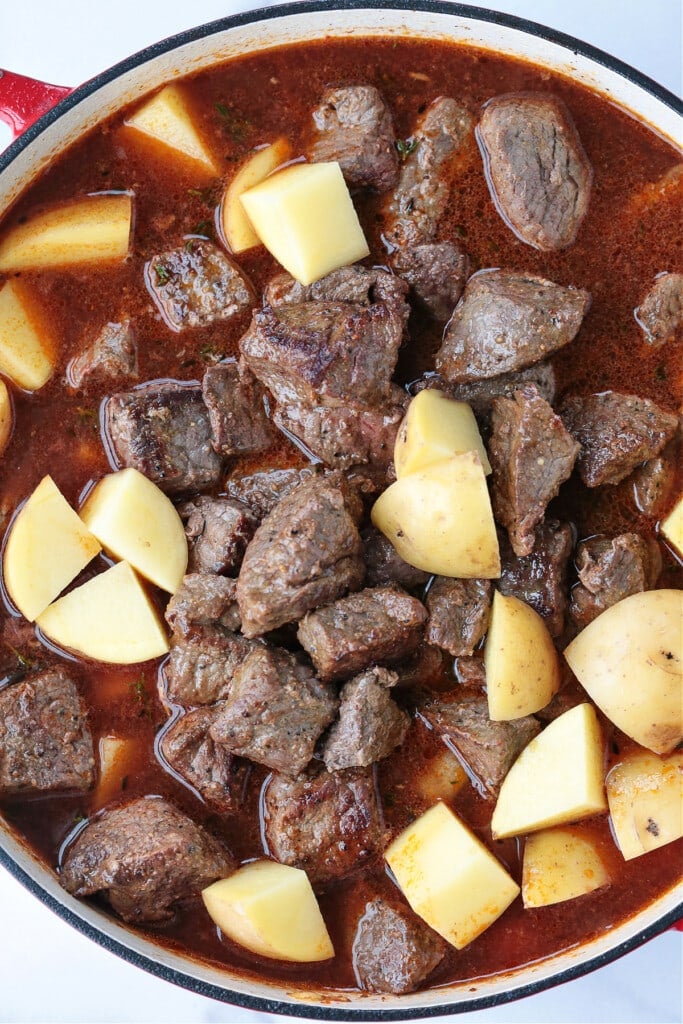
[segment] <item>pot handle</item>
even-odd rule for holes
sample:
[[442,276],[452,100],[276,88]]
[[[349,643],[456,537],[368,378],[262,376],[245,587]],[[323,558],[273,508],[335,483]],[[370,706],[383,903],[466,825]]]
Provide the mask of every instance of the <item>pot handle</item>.
[[49,84],[24,76],[0,69],[0,119],[8,124],[13,134],[13,138],[17,137],[63,98],[73,92],[72,88]]

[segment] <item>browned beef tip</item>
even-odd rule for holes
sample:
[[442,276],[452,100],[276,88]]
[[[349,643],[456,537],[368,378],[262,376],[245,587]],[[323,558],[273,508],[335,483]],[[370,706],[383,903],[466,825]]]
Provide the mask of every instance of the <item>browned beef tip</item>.
[[208,412],[202,400],[200,387],[171,384],[112,395],[106,405],[106,428],[116,460],[120,466],[135,468],[169,494],[206,489],[219,483],[222,462],[212,447]]
[[646,341],[653,346],[658,347],[679,336],[683,328],[683,273],[665,273],[658,276],[639,307],[635,311],[635,317],[643,331]]
[[326,90],[320,105],[313,113],[315,133],[310,152],[311,162],[339,162],[345,179],[350,186],[372,186],[381,192],[395,185],[398,174],[398,156],[391,114],[378,90],[372,86],[357,85]]
[[443,693],[430,695],[418,704],[418,714],[437,734],[448,739],[457,750],[476,778],[491,795],[496,796],[502,782],[513,763],[526,745],[541,730],[538,722],[532,715],[507,722],[494,722],[489,718],[487,698],[480,694],[460,692],[456,695]]
[[159,745],[162,756],[173,771],[179,775],[196,790],[208,806],[220,813],[228,813],[236,811],[242,803],[248,765],[232,754],[224,747],[215,743],[208,731],[221,712],[221,703],[211,707],[201,708],[188,712],[175,720],[162,736]]
[[456,677],[458,681],[462,686],[481,689],[485,688],[486,684],[486,677],[484,661],[482,657],[474,656],[462,656],[456,658],[454,666]]
[[185,576],[180,587],[171,598],[165,612],[165,618],[174,633],[186,635],[193,626],[219,625],[230,631],[237,631],[242,627],[236,597],[236,580],[211,573],[193,573]]
[[459,579],[436,577],[429,589],[425,601],[429,614],[426,632],[427,642],[445,650],[455,657],[471,654],[488,629],[492,596],[492,581],[481,579]]
[[368,903],[358,923],[353,944],[353,962],[356,976],[362,988],[370,991],[403,994],[415,991],[443,959],[447,946],[443,939],[423,922],[407,907],[392,906],[386,900],[379,898]]
[[429,574],[410,565],[400,557],[387,537],[372,525],[362,531],[361,535],[364,547],[364,556],[367,568],[366,582],[370,586],[383,586],[394,583],[410,588],[425,585],[429,578]]
[[436,319],[445,322],[450,317],[463,292],[469,271],[469,259],[463,247],[458,242],[442,241],[427,243],[397,250],[392,259],[393,266],[399,275],[410,285],[413,297]]
[[349,771],[329,773],[324,770],[315,776],[293,779],[275,774],[265,790],[264,807],[265,837],[269,854],[280,862],[304,869],[315,887],[344,877],[362,868],[381,851],[383,829],[372,769],[354,769]]
[[193,240],[192,246],[168,251],[152,258],[146,266],[146,279],[150,290],[162,314],[170,326],[177,330],[203,326],[226,320],[253,304],[254,298],[251,287],[237,265],[218,247],[207,241]]
[[86,712],[75,685],[63,668],[46,671],[7,686],[0,691],[0,793],[9,795],[69,790],[87,791],[92,785],[94,780],[94,762],[92,738],[87,722]]
[[659,515],[664,511],[673,492],[676,478],[676,462],[679,456],[675,439],[659,456],[646,462],[632,473],[632,477],[634,500],[639,511],[652,516]]
[[677,417],[665,411],[648,399],[609,391],[598,394],[566,398],[559,411],[564,423],[582,447],[576,463],[583,482],[590,487],[618,483],[632,472],[639,464],[656,456],[673,437],[678,427]]
[[239,569],[244,553],[258,526],[258,519],[245,503],[229,498],[213,498],[201,496],[180,506],[178,511],[185,522],[185,531],[189,545],[188,569],[192,572],[235,574]]
[[224,456],[252,454],[266,450],[273,442],[273,434],[266,411],[263,388],[246,368],[241,372],[236,363],[221,363],[207,368],[202,383],[202,395],[208,410],[214,450]]
[[626,533],[613,538],[595,537],[579,543],[575,559],[580,583],[571,591],[570,613],[577,626],[583,628],[605,610],[628,596],[650,589],[655,586],[661,570],[661,556],[655,543],[650,544],[636,533]]
[[408,290],[407,284],[399,277],[379,267],[367,267],[358,264],[337,269],[310,285],[302,285],[287,273],[278,274],[268,282],[264,294],[264,305],[275,307],[287,304],[299,304],[311,301],[346,302],[367,306],[381,302],[397,306],[406,320],[409,314],[409,308],[405,301]]
[[60,880],[68,892],[81,897],[103,892],[116,912],[127,922],[151,922],[169,920],[173,914],[173,905],[176,901],[199,895],[200,891],[213,882],[232,873],[236,865],[228,851],[203,829],[163,799],[146,797],[109,811],[87,825],[69,848],[63,865]]
[[345,684],[341,691],[341,700],[338,718],[331,727],[322,746],[321,755],[328,770],[333,771],[349,768],[367,766],[386,757],[403,742],[410,725],[410,716],[396,704],[388,692],[398,679],[397,674],[377,667],[367,670]]
[[297,635],[300,643],[309,654],[321,678],[328,680],[338,680],[349,677],[375,663],[397,661],[414,651],[422,638],[427,612],[421,603],[398,588],[389,587],[363,590],[307,614],[300,623]]
[[167,699],[174,703],[191,706],[210,704],[227,696],[236,670],[254,648],[254,644],[240,635],[228,631],[216,625],[194,626],[189,636],[174,635],[171,644],[170,656],[164,668]]
[[567,594],[567,577],[569,560],[575,542],[571,525],[553,520],[548,520],[536,529],[532,553],[526,556],[516,556],[505,537],[499,534],[501,561],[501,576],[497,586],[505,596],[514,596],[530,605],[542,617],[552,636],[560,636],[563,632],[568,601]]
[[211,729],[211,737],[233,753],[287,774],[297,775],[306,767],[312,757],[317,740],[334,717],[338,704],[334,690],[317,679],[309,668],[287,651],[263,646],[256,647],[236,670],[227,700]]
[[286,623],[299,620],[309,609],[329,603],[348,591],[359,589],[363,583],[365,568],[362,558],[362,544],[355,522],[349,512],[343,491],[332,478],[315,478],[302,483],[283,498],[263,521],[247,549],[238,580],[237,595],[245,636],[255,637]]
[[261,519],[273,511],[278,502],[302,483],[319,476],[322,470],[321,466],[306,466],[302,468],[289,468],[265,470],[244,476],[229,477],[225,483],[225,489],[228,496],[243,502]]
[[78,356],[71,360],[67,368],[67,379],[70,385],[79,389],[88,383],[91,376],[96,375],[111,378],[138,377],[138,356],[135,335],[129,319],[125,319],[120,323],[107,323],[87,349]]
[[498,97],[486,105],[477,129],[477,134],[493,199],[506,224],[525,242],[541,250],[561,250],[572,243],[588,207],[592,182],[592,169],[568,110],[560,100],[550,95],[532,93]]
[[570,477],[580,447],[532,383],[514,392],[514,398],[499,397],[493,400],[491,433],[488,451],[492,472],[492,506],[497,522],[506,527],[514,551],[518,556],[530,555],[535,539],[535,527],[542,522],[548,502],[559,493],[560,485]]
[[517,274],[494,270],[478,272],[470,279],[445,331],[443,343],[436,357],[436,368],[448,381],[457,384],[493,377],[524,368],[545,358],[572,340],[577,333],[590,304],[590,295],[586,290],[562,286],[537,276]]
[[402,689],[427,688],[442,688],[444,680],[444,658],[443,653],[439,648],[423,643],[411,655],[392,665],[392,669],[398,677],[396,686]]

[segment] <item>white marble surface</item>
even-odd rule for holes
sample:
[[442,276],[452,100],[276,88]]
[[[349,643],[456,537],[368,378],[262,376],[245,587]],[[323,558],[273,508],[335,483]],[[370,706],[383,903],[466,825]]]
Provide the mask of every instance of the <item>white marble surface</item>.
[[[0,1022],[226,1022],[288,1020],[242,1010],[191,994],[141,972],[82,937],[30,896],[13,878],[0,868]],[[0,0],[0,67],[56,83],[75,85],[147,44],[189,27],[256,5],[247,1],[214,0],[164,0],[156,3],[125,0],[96,4],[91,0]],[[593,1022],[659,1024],[682,1021],[682,936],[670,931],[600,971],[547,992],[502,1007],[462,1015],[459,1020],[466,1022]],[[489,0],[488,7],[529,18],[583,39],[613,53],[680,95],[683,78],[682,48],[683,10],[679,0],[518,0]],[[9,142],[9,132],[0,123],[0,150]]]

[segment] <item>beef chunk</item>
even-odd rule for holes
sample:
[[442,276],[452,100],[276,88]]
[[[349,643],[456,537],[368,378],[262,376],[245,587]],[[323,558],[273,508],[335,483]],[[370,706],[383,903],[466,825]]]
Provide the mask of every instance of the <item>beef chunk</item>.
[[666,412],[648,399],[608,391],[602,393],[580,397],[571,397],[565,400],[560,409],[560,414],[567,427],[582,447],[577,460],[578,469],[584,483],[589,487],[618,483],[632,472],[639,464],[656,456],[677,431],[678,421],[675,415]]
[[422,643],[413,654],[391,666],[393,670],[398,676],[396,686],[402,689],[426,688],[439,689],[443,687],[445,673],[443,652],[439,649],[426,643]]
[[334,717],[338,703],[332,688],[320,682],[309,669],[287,651],[261,646],[254,649],[236,670],[227,701],[211,728],[211,737],[231,752],[289,775],[298,775],[311,760],[317,740]]
[[537,276],[510,273],[498,270],[480,272],[471,277],[446,329],[442,346],[436,356],[436,368],[448,381],[458,384],[482,379],[521,369],[545,358],[572,340],[577,333],[590,304],[590,296],[587,290],[561,286]]
[[162,736],[159,745],[162,756],[171,769],[196,790],[208,806],[222,814],[236,811],[241,806],[248,768],[247,764],[234,756],[224,747],[215,743],[208,731],[221,713],[222,703],[211,707],[201,708],[188,712],[175,720]]
[[506,596],[514,596],[530,605],[544,620],[552,636],[559,636],[563,632],[567,607],[567,575],[569,559],[574,545],[573,531],[568,524],[550,519],[536,529],[532,553],[521,557],[515,555],[506,539],[500,537],[501,575],[498,585],[501,592]]
[[430,577],[429,574],[410,565],[400,557],[391,543],[381,532],[374,527],[370,526],[361,533],[364,547],[364,555],[367,568],[366,582],[370,586],[383,586],[394,583],[410,588],[425,585]]
[[466,687],[483,689],[486,685],[486,678],[485,665],[482,657],[472,656],[457,657],[454,665],[456,677],[458,681],[461,685]]
[[119,323],[107,323],[89,347],[68,364],[66,376],[69,384],[76,388],[80,388],[88,384],[91,376],[96,375],[109,378],[136,377],[138,373],[138,356],[135,336],[130,320],[126,319]]
[[147,283],[160,311],[169,325],[176,330],[199,327],[227,320],[253,303],[253,292],[238,266],[218,247],[207,241],[195,240],[191,246],[168,251],[152,258],[146,266]]
[[171,598],[164,617],[175,634],[187,635],[193,626],[219,625],[230,631],[237,631],[242,627],[236,597],[236,580],[209,573],[193,573],[185,576],[180,587]]
[[683,328],[683,273],[665,273],[658,276],[639,307],[635,311],[635,317],[643,331],[647,342],[654,347],[658,347],[679,336]]
[[[552,406],[556,393],[556,382],[555,373],[550,362],[540,362],[522,370],[503,374],[487,379],[456,385],[449,385],[442,381],[442,388],[454,399],[467,402],[472,407],[481,430],[487,435],[490,430],[490,423],[494,400],[500,396],[512,398],[516,390],[533,383],[541,397]],[[434,386],[441,381],[437,376],[434,381]]]
[[447,739],[456,749],[472,772],[489,794],[496,796],[502,782],[513,763],[526,745],[541,730],[538,722],[532,715],[507,722],[494,722],[489,718],[487,698],[483,695],[460,692],[456,694],[435,694],[422,700],[418,706],[418,714],[437,734]]
[[524,242],[544,251],[564,249],[572,243],[588,207],[592,182],[592,169],[568,110],[559,99],[550,95],[528,93],[498,97],[485,106],[477,133],[494,202],[506,223]]
[[202,383],[203,398],[208,410],[214,450],[220,455],[226,456],[252,454],[266,449],[273,443],[273,435],[266,411],[263,388],[247,370],[241,372],[235,363],[224,362],[210,367],[206,370]]
[[411,287],[412,295],[436,319],[442,322],[448,320],[463,292],[469,271],[469,259],[461,244],[449,241],[441,241],[421,244],[397,250],[392,260],[395,270]]
[[427,642],[445,650],[455,657],[471,654],[488,629],[492,596],[492,586],[490,580],[478,579],[457,579],[436,577],[430,587],[425,600],[429,615],[426,632]]
[[358,923],[353,945],[353,963],[361,987],[369,991],[405,994],[416,990],[443,959],[447,948],[446,942],[407,907],[396,908],[383,899],[379,898],[368,903]]
[[302,483],[282,499],[262,522],[246,552],[238,580],[237,595],[245,636],[253,637],[299,619],[310,609],[329,603],[348,591],[361,588],[365,573],[360,536],[353,518],[349,513],[343,491],[332,478],[314,478]]
[[237,572],[248,544],[252,538],[258,525],[258,519],[245,504],[230,498],[212,498],[202,496],[184,504],[178,509],[185,522],[185,531],[189,544],[189,554],[188,567],[191,572],[230,574]]
[[386,757],[403,742],[410,725],[410,718],[393,700],[388,691],[397,681],[397,674],[382,668],[371,668],[346,683],[341,692],[341,700],[338,719],[330,728],[322,748],[322,756],[328,771],[367,766]]
[[0,690],[0,793],[12,795],[68,790],[88,791],[94,782],[94,762],[92,738],[87,724],[86,713],[75,685],[63,668],[48,670],[7,686]]
[[337,269],[310,285],[302,285],[287,273],[280,273],[270,280],[264,292],[264,305],[276,307],[288,304],[299,304],[311,301],[346,302],[367,306],[382,302],[396,306],[406,321],[410,312],[406,300],[408,286],[402,279],[379,267],[369,267],[356,264]]
[[171,702],[189,706],[210,704],[227,697],[235,671],[254,648],[254,644],[240,635],[232,633],[218,626],[195,626],[188,636],[175,635],[172,641],[169,659],[164,668],[167,699]]
[[368,588],[307,614],[300,623],[297,635],[300,643],[309,654],[321,678],[332,681],[347,678],[374,663],[399,660],[414,651],[421,640],[427,612],[419,601],[396,588]]
[[582,629],[602,612],[626,597],[652,588],[656,584],[661,568],[661,556],[655,544],[650,544],[638,534],[626,533],[614,538],[594,537],[580,543],[577,548],[576,560],[579,582],[571,592],[570,613],[577,626]]
[[372,186],[381,192],[393,186],[398,178],[398,157],[391,114],[378,90],[370,85],[357,85],[326,90],[320,105],[314,112],[315,135],[310,152],[311,162],[339,161],[346,182],[352,187]]
[[175,901],[196,896],[209,884],[233,872],[236,865],[228,851],[215,839],[165,800],[157,797],[144,797],[104,813],[80,832],[66,854],[60,880],[69,893],[80,897],[102,892],[106,894],[113,909],[127,922],[156,922],[171,919]]
[[106,405],[106,428],[118,465],[136,468],[166,492],[173,494],[191,490],[201,490],[217,485],[220,476],[221,461],[212,448],[208,412],[202,400],[200,387],[171,384],[112,395]]
[[273,511],[278,502],[302,483],[317,477],[321,474],[321,466],[306,466],[302,468],[287,468],[266,470],[243,476],[236,476],[228,478],[225,483],[225,488],[229,497],[240,501],[249,506],[260,520]]
[[636,505],[639,510],[647,515],[654,516],[660,515],[665,509],[674,489],[676,476],[676,463],[677,455],[675,440],[657,457],[646,462],[632,473],[633,492]]
[[265,836],[269,854],[280,862],[304,869],[315,887],[344,877],[365,866],[369,860],[381,852],[383,831],[372,769],[354,769],[349,771],[330,773],[323,771],[316,775],[293,780],[281,775],[274,775],[265,792],[264,806]]
[[491,437],[488,451],[492,469],[492,504],[496,521],[506,527],[515,553],[520,556],[528,555],[533,548],[535,527],[542,521],[549,501],[558,494],[560,486],[571,475],[579,446],[549,405],[539,394],[534,385],[527,385],[515,392],[512,399],[500,397],[493,400]]

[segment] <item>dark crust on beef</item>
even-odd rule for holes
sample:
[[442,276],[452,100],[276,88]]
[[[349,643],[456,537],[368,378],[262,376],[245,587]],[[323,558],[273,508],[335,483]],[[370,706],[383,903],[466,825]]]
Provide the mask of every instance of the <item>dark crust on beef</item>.
[[191,786],[195,789],[207,805],[222,815],[237,811],[242,803],[248,767],[246,763],[233,755],[224,747],[215,743],[208,731],[221,712],[221,703],[210,707],[199,708],[181,715],[164,732],[159,742],[160,751],[167,764]]
[[311,162],[338,161],[345,179],[351,187],[372,186],[381,192],[393,186],[398,178],[398,157],[391,114],[382,96],[375,87],[368,85],[353,85],[326,90],[320,104],[313,112],[315,135],[310,150]]
[[346,683],[341,691],[338,717],[328,732],[320,753],[329,772],[356,767],[365,767],[386,757],[402,744],[410,725],[410,716],[395,703],[389,692],[398,680],[397,674],[382,668],[371,668]]
[[655,348],[669,342],[679,338],[683,329],[683,273],[665,273],[657,276],[638,309],[634,311],[636,320],[643,331],[646,341]]
[[171,702],[187,706],[206,705],[227,697],[235,671],[254,648],[254,643],[238,634],[230,632],[216,625],[194,626],[188,636],[173,635],[169,658],[164,667],[166,686],[165,697]]
[[381,897],[368,902],[358,923],[353,944],[353,965],[359,985],[368,991],[404,994],[415,991],[444,958],[448,946],[442,938],[424,923],[407,907],[393,906]]
[[408,286],[404,280],[380,267],[369,267],[358,264],[337,269],[310,285],[302,285],[286,272],[277,275],[269,281],[264,292],[263,305],[274,307],[290,304],[299,304],[311,301],[348,302],[367,307],[380,302],[396,306],[406,322],[410,311],[406,301]]
[[661,570],[662,560],[656,543],[647,541],[638,534],[626,533],[613,538],[594,537],[578,544],[575,558],[579,581],[571,592],[570,615],[577,626],[582,629],[606,609],[629,596],[650,589],[655,586]]
[[410,285],[412,295],[436,320],[445,323],[451,315],[464,290],[469,271],[469,257],[460,243],[451,241],[426,243],[399,250],[393,256],[392,263],[397,273]]
[[225,483],[225,489],[228,496],[244,503],[261,519],[273,511],[278,502],[302,483],[321,475],[322,466],[311,465],[300,468],[285,468],[264,470],[242,476],[229,477]]
[[119,379],[129,377],[134,378],[138,376],[138,357],[135,333],[128,318],[118,323],[106,323],[97,336],[83,352],[69,362],[66,373],[68,384],[75,388],[88,387],[91,376]]
[[425,600],[429,615],[426,631],[426,640],[430,644],[441,648],[455,657],[471,655],[487,631],[489,622],[492,597],[492,584],[490,580],[478,579],[462,580],[436,576],[427,593]]
[[233,499],[200,496],[178,507],[178,511],[184,521],[189,550],[188,569],[191,573],[237,574],[244,554],[258,526],[258,519],[246,505]]
[[268,449],[275,439],[265,408],[265,393],[262,386],[246,368],[241,369],[234,363],[226,362],[207,368],[202,381],[202,395],[208,410],[214,450],[221,456],[243,455],[257,453]]
[[253,290],[236,263],[210,241],[195,239],[190,246],[186,245],[154,256],[145,267],[145,275],[149,289],[162,315],[172,329],[196,328],[227,320],[252,304],[254,299]]
[[364,549],[364,556],[367,568],[366,583],[370,586],[386,586],[394,583],[407,588],[424,586],[430,578],[429,574],[410,565],[400,557],[391,543],[382,533],[373,526],[369,526],[361,532]]
[[567,578],[569,561],[574,544],[574,535],[570,525],[550,518],[536,529],[533,548],[528,556],[519,557],[514,554],[506,537],[500,534],[501,576],[497,586],[503,595],[516,597],[530,605],[543,619],[553,637],[560,636],[564,629],[568,602],[567,593]]
[[187,635],[193,626],[207,626],[214,625],[223,626],[226,630],[236,632],[241,628],[241,622],[236,597],[236,580],[211,573],[191,573],[184,577],[180,587],[171,598],[165,612],[165,619],[175,634]]

